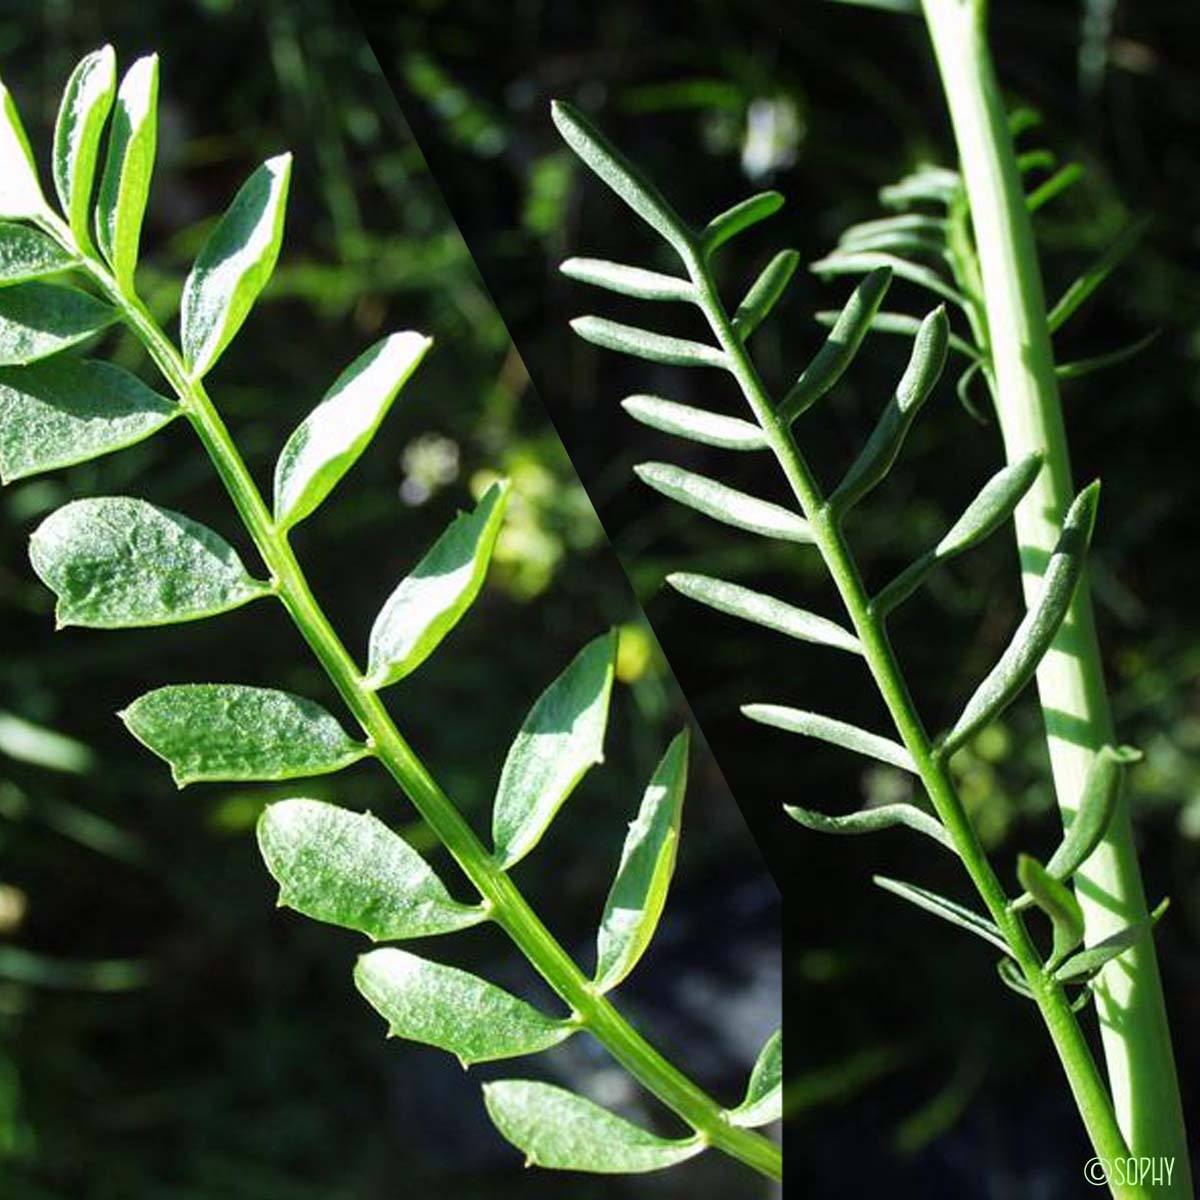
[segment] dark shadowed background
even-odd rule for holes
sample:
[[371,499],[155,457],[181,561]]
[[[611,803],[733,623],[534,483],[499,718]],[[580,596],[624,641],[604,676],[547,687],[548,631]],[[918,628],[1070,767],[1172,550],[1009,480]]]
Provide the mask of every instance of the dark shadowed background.
[[[831,615],[836,602],[813,557],[716,526],[640,488],[632,464],[667,458],[782,500],[773,472],[648,432],[620,413],[620,398],[642,391],[737,413],[733,386],[715,373],[654,367],[595,350],[572,337],[566,319],[590,311],[696,337],[700,325],[566,281],[555,266],[572,253],[674,270],[669,251],[567,152],[548,119],[551,97],[572,99],[657,180],[685,217],[699,224],[754,189],[780,187],[790,205],[721,255],[733,300],[777,248],[794,245],[809,263],[827,251],[847,224],[879,215],[876,191],[922,161],[952,164],[952,142],[923,26],[911,18],[831,3],[488,3],[475,0],[399,5],[355,3],[442,189],[727,774],[784,882],[788,931],[789,1181],[801,1196],[1079,1197],[1087,1146],[1035,1012],[999,986],[986,951],[870,886],[877,869],[967,897],[960,874],[901,833],[833,842],[785,825],[776,814],[783,800],[836,811],[903,793],[906,783],[839,753],[748,725],[736,705],[761,699],[812,707],[881,728],[882,711],[855,662],[754,632],[662,591],[666,572],[693,567],[751,583]],[[1105,661],[1122,738],[1146,750],[1131,786],[1148,893],[1174,899],[1158,937],[1185,1098],[1194,1130],[1200,1068],[1200,726],[1196,452],[1200,439],[1200,277],[1197,16],[1193,3],[1010,2],[992,5],[997,64],[1012,103],[1037,106],[1045,122],[1032,141],[1087,166],[1087,178],[1037,217],[1051,297],[1106,247],[1131,213],[1155,219],[1142,248],[1056,339],[1063,360],[1101,353],[1158,328],[1158,341],[1137,360],[1062,388],[1078,481],[1104,477],[1094,576]],[[1002,649],[1021,612],[1012,538],[1001,536],[939,575],[894,625],[895,639],[930,726],[946,724]],[[882,581],[933,541],[1001,461],[997,429],[968,417],[945,385],[926,408],[893,475],[856,516],[852,532],[869,579]],[[1056,830],[1038,714],[1031,694],[955,760],[963,792],[1007,882],[1021,847],[1048,853]],[[903,366],[904,345],[876,337],[838,391],[803,421],[804,446],[828,483],[850,462]],[[802,274],[754,344],[770,382],[785,387],[820,342],[812,312],[837,306],[850,289]],[[888,306],[925,312],[929,298],[896,284]]]
[[[662,1116],[594,1044],[581,1037],[536,1060],[463,1073],[449,1055],[383,1039],[383,1023],[354,992],[349,974],[362,940],[278,910],[251,831],[262,804],[285,789],[202,785],[177,794],[164,767],[126,736],[114,713],[143,691],[170,682],[227,680],[284,687],[342,709],[282,612],[268,604],[196,624],[141,632],[53,631],[52,600],[27,567],[26,537],[43,515],[75,495],[134,493],[208,523],[255,560],[199,449],[182,425],[127,453],[8,488],[0,504],[0,1191],[14,1200],[387,1200],[397,1197],[618,1196],[761,1196],[767,1188],[712,1154],[666,1176],[598,1181],[529,1172],[485,1120],[480,1079],[514,1073],[560,1081],[650,1124]],[[182,280],[209,227],[254,165],[288,145],[297,153],[284,252],[270,288],[211,378],[212,391],[261,482],[286,437],[346,364],[387,330],[410,327],[434,334],[437,345],[365,456],[294,542],[348,645],[361,648],[378,605],[455,512],[502,470],[516,491],[488,585],[473,611],[429,663],[386,697],[403,730],[481,832],[506,747],[528,706],[585,641],[613,623],[623,628],[607,764],[591,774],[518,878],[557,935],[589,966],[593,933],[626,829],[656,760],[688,714],[571,467],[350,13],[328,2],[0,3],[0,65],[44,164],[59,92],[78,56],[110,40],[123,66],[152,49],[162,54],[160,152],[138,284],[171,329]],[[677,880],[657,942],[621,994],[636,1023],[710,1089],[734,1101],[757,1050],[779,1020],[779,895],[709,754],[695,749]],[[363,766],[298,789],[391,819],[461,891],[461,880],[381,772]],[[494,931],[473,931],[423,948],[542,1002],[547,992]],[[115,335],[100,351],[152,378],[133,342]]]

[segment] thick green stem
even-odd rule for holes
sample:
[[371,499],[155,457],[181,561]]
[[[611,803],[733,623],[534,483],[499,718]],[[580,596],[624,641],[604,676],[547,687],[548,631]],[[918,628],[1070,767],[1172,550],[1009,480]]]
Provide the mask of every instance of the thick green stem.
[[[1046,970],[1019,912],[1013,910],[964,809],[942,757],[936,751],[918,713],[889,640],[883,618],[874,609],[850,547],[795,438],[790,422],[780,415],[723,304],[704,255],[696,249],[686,262],[702,309],[735,378],[813,532],[814,541],[832,577],[861,644],[866,663],[921,780],[987,910],[1003,934],[1031,990],[1063,1066],[1085,1125],[1098,1154],[1110,1160],[1129,1155],[1099,1070],[1061,985]],[[1114,1187],[1114,1194],[1129,1200],[1148,1195],[1142,1188]]]
[[[1046,465],[1017,511],[1015,523],[1027,602],[1037,593],[1041,574],[1074,491],[1037,254],[1006,115],[987,42],[983,6],[970,0],[924,0],[925,12],[954,127],[982,273],[997,410],[1009,462],[1038,451]],[[1107,966],[1095,986],[1109,1080],[1117,1116],[1134,1155],[1174,1158],[1173,1184],[1158,1195],[1190,1198],[1192,1187],[1175,1065],[1153,941],[1149,936]],[[1092,758],[1099,747],[1114,738],[1086,575],[1061,631],[1037,674],[1056,792],[1066,822],[1074,814]],[[1076,889],[1085,914],[1089,944],[1145,916],[1147,908],[1132,836],[1128,805],[1122,802],[1103,843],[1076,875]]]
[[100,260],[77,251],[66,227],[51,217],[42,226],[80,259],[82,268],[121,313],[179,399],[267,567],[281,601],[368,739],[368,744],[476,888],[488,912],[571,1011],[581,1028],[588,1030],[630,1074],[695,1131],[698,1138],[772,1179],[782,1178],[782,1150],[762,1134],[730,1124],[719,1104],[662,1056],[595,987],[536,914],[507,873],[502,870],[459,811],[402,736],[378,695],[372,690],[316,600],[284,531],[278,528],[241,455],[202,383],[190,377],[176,348],[136,296],[123,291]]

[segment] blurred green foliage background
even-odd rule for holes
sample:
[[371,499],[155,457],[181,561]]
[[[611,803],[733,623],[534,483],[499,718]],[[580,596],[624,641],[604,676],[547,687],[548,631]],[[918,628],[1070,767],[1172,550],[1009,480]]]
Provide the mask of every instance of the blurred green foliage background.
[[[254,560],[205,459],[182,426],[160,438],[117,456],[12,487],[0,499],[0,1190],[14,1200],[353,1200],[436,1194],[446,1197],[562,1196],[563,1179],[528,1171],[488,1125],[477,1090],[482,1076],[513,1073],[513,1065],[465,1074],[443,1053],[384,1041],[382,1024],[354,992],[349,975],[358,940],[274,908],[274,890],[254,848],[252,826],[264,802],[285,790],[207,786],[176,794],[165,769],[123,734],[114,712],[153,685],[221,679],[280,686],[337,704],[284,615],[270,606],[203,623],[149,631],[52,633],[52,600],[28,570],[24,542],[42,516],[75,495],[135,493],[209,523]],[[530,702],[587,639],[609,624],[623,629],[607,764],[591,775],[519,879],[555,931],[584,962],[627,823],[666,740],[689,716],[597,520],[351,13],[331,0],[0,3],[0,68],[44,162],[61,86],[80,54],[110,40],[124,65],[151,49],[162,54],[160,150],[139,283],[152,308],[172,323],[187,265],[245,174],[286,145],[297,152],[284,252],[272,284],[210,383],[260,481],[290,431],[351,359],[387,330],[412,327],[435,335],[437,345],[362,463],[294,540],[321,597],[351,646],[360,645],[381,601],[453,514],[503,471],[516,491],[487,590],[442,651],[388,698],[410,740],[481,829],[506,746]],[[623,992],[634,1018],[709,1087],[734,1099],[759,1046],[779,1020],[779,898],[713,761],[701,744],[695,753],[677,883],[657,944]],[[579,1038],[527,1067],[649,1121],[655,1112],[597,1046]],[[576,1196],[762,1195],[741,1170],[709,1156],[667,1179],[569,1183]],[[381,772],[359,767],[302,789],[391,819],[447,873],[457,878]],[[428,950],[537,999],[546,995],[497,933],[474,931]],[[117,334],[102,350],[133,370],[147,371],[137,345]]]
[[[669,250],[571,157],[548,119],[550,97],[573,99],[655,178],[685,217],[699,224],[755,189],[779,187],[789,207],[723,252],[728,296],[735,300],[776,248],[795,245],[808,263],[828,252],[845,226],[880,214],[876,192],[922,161],[952,165],[953,145],[922,22],[852,4],[706,1],[676,5],[540,3],[500,6],[473,0],[399,6],[361,0],[355,5],[503,314],[717,754],[786,888],[791,1179],[812,1196],[1077,1197],[1087,1148],[1035,1012],[1000,987],[986,952],[870,887],[876,870],[968,898],[960,872],[902,834],[822,841],[775,816],[784,800],[834,811],[905,795],[909,781],[836,752],[748,725],[737,704],[762,699],[813,707],[881,729],[885,716],[858,666],[709,614],[661,589],[669,569],[704,569],[835,614],[837,601],[816,558],[725,529],[663,501],[633,481],[632,464],[663,457],[782,501],[782,488],[759,464],[669,440],[630,422],[617,402],[635,391],[738,413],[734,387],[715,373],[654,367],[592,349],[568,332],[567,318],[590,311],[696,337],[700,318],[606,296],[561,278],[556,263],[576,253],[675,271]],[[1184,0],[1139,5],[1128,0],[1008,0],[991,6],[998,70],[1012,102],[1039,108],[1045,123],[1028,141],[1086,165],[1087,178],[1037,216],[1049,295],[1055,298],[1135,213],[1154,217],[1144,244],[1056,340],[1063,361],[1105,352],[1157,328],[1154,347],[1127,365],[1062,386],[1078,481],[1104,478],[1093,570],[1101,633],[1121,737],[1146,750],[1131,785],[1148,893],[1174,900],[1158,938],[1191,1129],[1200,1114],[1200,629],[1200,522],[1200,227],[1197,223],[1200,15]],[[929,725],[948,723],[1003,647],[1021,612],[1012,538],[1001,536],[937,576],[894,624],[894,637]],[[997,428],[972,420],[945,385],[925,409],[890,480],[856,514],[851,532],[870,580],[884,581],[936,538],[1001,461]],[[1017,849],[1049,852],[1057,829],[1038,712],[1031,694],[954,763],[981,833],[1011,884]],[[874,338],[836,393],[803,420],[803,442],[828,483],[850,462],[904,365],[900,339]],[[784,388],[821,342],[813,312],[837,307],[850,289],[802,274],[754,344],[769,381]],[[924,313],[930,298],[896,283],[888,307]]]

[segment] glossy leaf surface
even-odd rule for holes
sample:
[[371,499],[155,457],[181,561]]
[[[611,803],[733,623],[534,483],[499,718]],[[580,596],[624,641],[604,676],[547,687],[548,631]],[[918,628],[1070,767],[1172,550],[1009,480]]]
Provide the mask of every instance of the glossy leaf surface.
[[309,918],[364,933],[374,941],[414,938],[446,933],[475,925],[486,919],[483,909],[454,902],[437,875],[414,848],[370,813],[358,814],[321,801],[299,798],[270,804],[257,822],[258,846],[269,871],[280,887],[279,904],[294,909]]
[[37,172],[27,136],[14,101],[7,88],[0,81],[0,219],[19,219],[31,217],[45,212],[47,207],[37,176]]
[[1036,905],[1051,921],[1053,932],[1053,948],[1049,965],[1059,962],[1084,939],[1084,917],[1078,901],[1068,887],[1048,873],[1041,863],[1030,855],[1020,854],[1017,863],[1017,876],[1022,886]]
[[52,356],[80,343],[111,325],[117,319],[115,310],[86,293],[75,288],[35,281],[0,288],[0,366],[26,365]]
[[565,1089],[535,1081],[505,1080],[484,1084],[484,1099],[490,1117],[502,1135],[525,1155],[527,1165],[551,1169],[610,1174],[640,1173],[664,1169],[701,1153],[705,1146],[696,1138],[674,1140],[662,1138]]
[[289,437],[276,464],[274,483],[274,511],[277,524],[288,529],[314,512],[367,448],[395,399],[431,347],[431,339],[410,331],[387,336],[358,357],[338,378],[321,401]]
[[618,870],[606,901],[597,940],[597,965],[594,981],[599,991],[608,991],[622,981],[638,962],[651,941],[663,911],[676,860],[687,775],[688,739],[686,732],[677,736],[656,768],[625,841]]
[[38,576],[58,597],[56,616],[59,628],[72,625],[111,628],[163,625],[203,618],[233,609],[269,593],[268,585],[250,577],[233,548],[212,531],[182,515],[131,497],[103,497],[74,501],[54,512],[33,532],[29,557]]
[[59,273],[70,267],[73,261],[55,242],[34,228],[4,221],[0,226],[0,288]]
[[517,997],[469,972],[434,962],[394,947],[369,952],[359,958],[353,977],[358,990],[387,1022],[390,1035],[438,1047],[455,1055],[465,1065],[534,1053],[561,1042],[575,1030],[568,1023],[552,1019]]
[[726,614],[744,619],[800,640],[860,654],[861,644],[852,633],[828,619],[793,606],[775,598],[729,582],[698,574],[676,573],[667,577],[667,583],[681,594]]
[[149,55],[138,60],[129,68],[118,89],[109,136],[106,163],[96,203],[96,240],[119,282],[126,287],[131,284],[138,258],[141,233],[155,162],[157,146],[157,112],[159,77],[157,55]]
[[202,248],[185,283],[181,304],[181,326],[184,361],[193,377],[204,376],[237,333],[272,274],[281,246],[292,160],[289,153],[265,161],[244,184]]
[[367,747],[350,739],[336,719],[316,702],[281,691],[233,684],[192,684],[163,687],[141,696],[120,714],[132,734],[150,750],[168,762],[177,786],[203,781],[282,780],[326,774],[343,769],[370,753]]
[[636,420],[649,427],[705,445],[739,451],[759,450],[767,447],[766,439],[758,426],[741,419],[711,412],[651,396],[636,395],[627,398],[620,403],[625,411]]
[[0,368],[0,478],[6,483],[34,474],[73,465],[131,445],[153,434],[181,413],[178,406],[147,387],[138,378],[111,364],[64,356],[26,367]]
[[460,513],[385,603],[370,632],[367,685],[375,690],[390,685],[414,671],[461,620],[480,593],[503,520],[508,494],[508,483],[494,483],[471,513]]
[[753,1068],[745,1097],[739,1106],[728,1113],[728,1117],[732,1124],[748,1128],[758,1127],[782,1119],[782,1031],[777,1031],[765,1044]]
[[63,94],[55,129],[53,153],[53,176],[59,199],[77,243],[85,247],[90,244],[91,204],[98,154],[103,131],[113,104],[116,90],[116,59],[112,47],[107,45],[81,59],[69,79]]
[[737,490],[705,476],[666,463],[645,463],[634,466],[634,472],[641,481],[661,494],[724,524],[765,536],[806,544],[813,542],[812,530],[807,521],[788,509]]
[[534,704],[509,750],[500,779],[493,810],[493,832],[496,861],[506,870],[534,848],[558,811],[590,767],[603,761],[603,743],[614,673],[616,635],[614,631],[597,638],[586,646]]

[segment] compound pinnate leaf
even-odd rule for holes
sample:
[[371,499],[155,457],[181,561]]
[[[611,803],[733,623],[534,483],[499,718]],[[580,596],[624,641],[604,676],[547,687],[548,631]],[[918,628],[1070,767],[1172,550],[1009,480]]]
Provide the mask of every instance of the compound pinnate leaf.
[[274,488],[274,511],[277,524],[284,529],[292,527],[314,511],[364,452],[400,391],[425,356],[433,341],[412,331],[387,336],[361,355],[341,374],[319,404],[289,437],[276,464]]
[[1165,913],[1170,903],[1164,899],[1147,918],[1127,926],[1092,946],[1078,952],[1061,964],[1054,972],[1055,978],[1064,983],[1084,983],[1098,974],[1108,962],[1122,954],[1149,933]]
[[178,406],[145,386],[136,376],[108,363],[63,357],[25,367],[0,368],[0,479],[7,483],[30,475],[79,463],[130,446],[157,431],[181,413]]
[[734,330],[744,339],[748,338],[769,315],[784,293],[796,270],[800,260],[800,254],[794,250],[784,250],[775,255],[760,274],[737,308],[733,322]]
[[781,209],[786,201],[779,191],[765,191],[751,196],[719,214],[710,221],[700,235],[700,240],[705,252],[711,254],[727,242],[741,233],[773,215]]
[[783,706],[759,703],[742,706],[742,713],[753,721],[804,736],[813,737],[916,774],[917,768],[909,752],[898,743],[845,722],[819,714]]
[[1062,532],[1044,573],[1041,593],[1029,609],[999,661],[969,700],[957,722],[941,743],[940,752],[947,756],[1000,714],[1016,697],[1033,676],[1039,663],[1051,645],[1068,611],[1084,562],[1098,503],[1099,485],[1098,481],[1084,489],[1076,498],[1064,519]]
[[119,715],[133,735],[147,748],[169,763],[174,781],[181,787],[200,781],[284,780],[326,774],[340,770],[369,755],[369,748],[351,739],[328,711],[311,700],[278,690],[231,684],[168,685],[141,696]]
[[271,592],[268,585],[249,576],[233,548],[211,530],[177,513],[131,497],[104,497],[72,501],[46,518],[31,537],[30,558],[35,572],[57,596],[56,618],[59,627],[119,628],[162,625],[203,618],[230,610]]
[[15,104],[7,88],[0,81],[0,218],[24,219],[46,213],[47,206],[38,181],[36,168],[28,139]]
[[83,58],[75,68],[64,90],[55,130],[53,152],[53,177],[61,205],[77,243],[83,248],[90,244],[91,201],[99,148],[104,128],[113,104],[116,88],[116,60],[112,47],[107,45]]
[[675,866],[687,776],[688,736],[685,731],[674,739],[651,778],[635,820],[631,823],[615,878],[607,898],[597,940],[597,965],[594,982],[599,991],[609,991],[628,975],[647,948],[660,920]]
[[614,675],[617,636],[614,630],[591,641],[534,704],[508,752],[499,783],[493,811],[493,832],[496,860],[502,868],[509,868],[535,847],[557,812],[590,767],[603,761],[603,742]]
[[561,263],[560,270],[571,279],[634,298],[659,301],[688,301],[694,298],[694,286],[686,279],[608,261],[584,258],[571,258]]
[[0,366],[26,365],[54,355],[79,343],[105,329],[116,320],[117,311],[86,293],[75,288],[40,282],[28,282],[0,288]]
[[764,434],[758,426],[744,420],[707,411],[652,396],[636,395],[621,401],[622,408],[633,418],[646,426],[702,444],[719,448],[743,451],[764,449],[767,444]]
[[202,248],[185,283],[181,304],[181,326],[184,361],[194,379],[208,372],[237,333],[272,274],[281,246],[292,159],[289,153],[268,160],[247,179]]
[[800,640],[860,654],[862,646],[852,633],[832,621],[762,593],[712,577],[696,574],[676,573],[668,576],[666,582],[673,588],[689,598],[729,615],[744,619]]
[[570,1021],[553,1019],[504,990],[468,972],[419,957],[400,949],[386,948],[360,956],[353,977],[359,992],[388,1023],[390,1035],[446,1049],[466,1065],[539,1052],[568,1038],[576,1029]]
[[785,812],[800,824],[816,832],[852,835],[871,833],[884,829],[903,826],[925,834],[947,849],[957,853],[948,831],[936,818],[909,803],[893,803],[865,809],[844,815],[830,815],[796,806],[784,805]]
[[879,592],[874,601],[875,609],[881,613],[890,612],[912,594],[936,566],[978,545],[1008,520],[1039,474],[1043,462],[1041,454],[1033,453],[1021,460],[1003,468],[989,480],[951,528],[934,548],[918,559]]
[[131,285],[138,258],[141,233],[155,163],[157,144],[157,108],[159,79],[157,55],[148,55],[134,62],[121,81],[112,117],[106,161],[97,199],[95,218],[97,243],[123,288]]
[[1032,898],[1034,903],[1051,921],[1053,932],[1053,949],[1048,965],[1051,969],[1083,941],[1084,933],[1084,918],[1079,902],[1067,886],[1049,874],[1038,860],[1029,855],[1019,854],[1017,866],[1017,876],[1023,888]]
[[579,158],[635,212],[683,256],[691,251],[695,236],[658,190],[582,113],[566,102],[554,101],[551,106],[552,119],[564,139]]
[[825,342],[784,398],[779,411],[785,420],[794,420],[834,386],[853,360],[890,286],[893,271],[887,267],[870,272],[857,286],[838,316]]
[[414,848],[370,813],[358,814],[318,800],[295,798],[268,805],[257,823],[257,841],[266,866],[280,887],[279,903],[316,920],[358,931],[377,941],[414,938],[447,933],[475,925],[486,919],[483,909],[454,902],[437,875]]
[[914,340],[909,362],[903,375],[867,442],[828,502],[836,512],[845,513],[883,480],[894,463],[915,417],[939,378],[945,363],[948,350],[949,325],[944,307],[939,307],[922,321]]
[[0,288],[59,273],[70,268],[74,262],[56,243],[35,229],[15,223],[0,223]]
[[656,333],[595,316],[584,316],[570,321],[571,327],[578,336],[599,347],[661,364],[679,366],[701,366],[726,368],[727,360],[723,352],[716,347],[693,341]]
[[526,1164],[543,1168],[610,1174],[640,1173],[664,1169],[700,1154],[706,1148],[699,1138],[664,1139],[612,1113],[577,1094],[555,1086],[528,1080],[502,1080],[484,1085],[484,1098],[488,1113],[500,1134],[526,1156]]
[[873,881],[880,887],[939,917],[984,939],[1007,954],[1012,953],[999,928],[989,919],[943,896],[918,886],[881,876],[874,876]]
[[494,546],[502,525],[509,489],[508,482],[498,482],[490,488],[471,513],[460,513],[411,572],[391,594],[376,619],[370,634],[367,686],[378,690],[410,674],[430,655],[468,611],[483,586]]
[[654,462],[635,465],[634,472],[640,480],[661,494],[720,522],[765,536],[806,544],[813,542],[812,530],[806,520],[782,506],[753,497],[705,476],[668,464]]
[[733,1125],[750,1128],[762,1126],[782,1118],[782,1034],[781,1030],[775,1032],[763,1047],[752,1071],[745,1097],[738,1107],[728,1112],[728,1118]]

